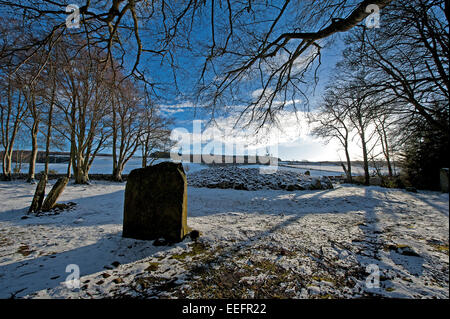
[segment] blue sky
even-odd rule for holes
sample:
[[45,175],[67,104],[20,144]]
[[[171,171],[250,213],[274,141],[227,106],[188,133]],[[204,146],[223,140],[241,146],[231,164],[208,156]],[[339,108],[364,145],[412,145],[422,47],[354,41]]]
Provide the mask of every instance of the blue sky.
[[[228,141],[219,135],[214,137],[222,146],[215,149],[212,153],[228,153],[232,149],[230,144],[250,144],[243,149],[251,151],[255,148],[264,153],[267,148],[276,150],[280,158],[287,160],[332,161],[345,159],[340,146],[336,141],[326,141],[314,138],[309,133],[309,127],[306,119],[307,110],[301,110],[296,114],[291,110],[286,110],[281,116],[282,128],[281,132],[275,128],[263,130],[260,135],[274,134],[278,136],[275,141],[276,145],[264,141],[257,143],[260,138],[253,135],[250,128],[244,134],[244,128],[231,129],[237,118],[237,114],[231,114],[219,117],[215,119],[219,128],[227,132]],[[179,96],[161,105],[162,113],[175,119],[174,128],[178,133],[173,136],[177,137],[181,130],[187,139],[191,138],[190,147],[185,145],[183,153],[188,149],[192,152],[199,149],[200,144],[203,151],[210,151],[206,146],[210,138],[200,143],[197,134],[193,134],[193,121],[202,121],[201,132],[208,134],[208,120],[210,120],[210,114],[205,112],[189,99]],[[336,63],[340,59],[343,48],[342,35],[336,35],[331,45],[322,49],[322,63],[319,69],[319,81],[314,91],[309,97],[310,108],[312,112],[319,101],[324,88],[328,82]],[[350,149],[354,159],[359,159],[360,149],[354,142]],[[233,100],[229,104],[233,106]],[[228,152],[224,150],[228,147]]]
[[[235,101],[231,100],[224,102],[226,107],[237,112],[215,116],[216,124],[225,136],[213,137],[223,144],[221,148],[215,149],[210,152],[227,153],[227,145],[258,144],[255,140],[259,140],[263,137],[271,136],[271,143],[260,143],[258,147],[264,149],[271,146],[276,146],[277,156],[285,160],[336,161],[344,158],[340,145],[335,141],[325,141],[314,138],[310,135],[306,118],[309,112],[314,110],[320,100],[323,90],[334,73],[335,64],[340,60],[344,45],[343,39],[346,34],[336,34],[331,37],[318,42],[322,46],[321,55],[321,65],[318,71],[319,82],[316,87],[313,79],[305,85],[309,101],[309,110],[305,105],[305,101],[300,100],[300,112],[296,113],[292,110],[285,109],[280,116],[281,129],[266,129],[257,136],[249,129],[239,128],[232,130],[238,116],[238,110],[244,106]],[[204,59],[190,52],[178,51],[176,57],[179,66],[178,81],[180,92],[171,90],[163,91],[162,98],[156,102],[161,106],[161,112],[175,120],[173,130],[179,138],[182,134],[186,140],[190,139],[190,153],[194,147],[198,150],[198,145],[205,146],[209,140],[203,136],[202,141],[193,131],[193,122],[201,119],[204,130],[212,115],[204,110],[189,97],[195,87]],[[211,43],[211,30],[209,6],[206,6],[203,17],[199,18],[190,38],[186,35],[181,35],[180,40],[183,44],[190,41],[197,54],[204,53],[205,49],[202,45]],[[297,25],[297,14],[302,11],[297,7],[292,7],[282,18],[278,26],[283,25],[277,33],[287,30],[292,31],[293,26],[302,31],[310,31],[328,25],[329,21],[319,20],[315,26],[309,25]],[[150,57],[141,65],[147,70],[146,75],[152,79],[171,84],[172,78],[172,70],[165,64]],[[353,160],[359,160],[361,151],[355,140],[351,141],[350,154]],[[245,84],[250,89],[240,94],[246,94],[250,97],[259,89],[257,80]],[[271,20],[257,24],[258,31],[263,30]],[[143,34],[143,40],[150,44],[155,43],[150,34],[146,38]],[[133,63],[133,50],[129,50],[130,63]],[[206,74],[210,79],[216,74]],[[248,149],[258,148],[249,145]],[[153,25],[157,30],[160,25]],[[221,34],[219,28],[216,34]],[[257,16],[263,21],[263,17]],[[302,4],[307,2],[297,2]]]
[[[291,110],[286,110],[280,114],[281,129],[265,129],[258,135],[254,134],[251,128],[244,129],[242,128],[232,129],[237,119],[237,112],[229,114],[222,114],[216,118],[218,127],[225,133],[227,138],[217,137],[218,141],[223,143],[223,148],[230,144],[247,145],[245,150],[264,149],[271,147],[276,147],[278,157],[288,160],[308,160],[312,161],[325,160],[339,160],[342,156],[339,152],[340,147],[336,142],[332,141],[326,144],[321,140],[315,139],[310,136],[306,118],[308,111],[314,111],[314,107],[320,99],[323,89],[329,80],[336,63],[340,58],[343,47],[343,34],[336,34],[330,44],[321,49],[321,65],[318,71],[319,81],[313,92],[312,88],[316,85],[311,78],[311,85],[307,84],[310,110],[300,107],[300,112],[296,113]],[[172,77],[172,72],[166,61],[162,63],[158,58],[142,56],[142,61],[139,66],[148,79],[164,83],[166,87],[159,92],[159,99],[155,102],[160,105],[162,114],[172,117],[174,121],[173,130],[177,132],[183,131],[185,136],[191,137],[191,145],[204,146],[208,143],[208,139],[201,141],[193,135],[193,124],[197,119],[202,121],[202,130],[207,127],[207,122],[211,118],[210,113],[204,111],[189,97],[194,87],[204,60],[194,55],[181,52],[176,56],[179,68],[178,77],[179,91],[173,90]],[[202,42],[209,43],[211,39],[209,20],[200,21],[191,40],[197,44]],[[127,44],[126,63],[128,67],[133,66],[136,52],[135,43],[131,40]],[[155,43],[154,35],[143,32],[141,36],[143,41],[151,45]],[[239,110],[242,106],[231,100],[226,102],[228,108]],[[353,159],[358,159],[360,151],[355,143],[351,149]],[[253,83],[247,93],[250,97],[259,87]],[[261,142],[266,136],[271,136],[270,143],[266,141]],[[227,151],[214,149],[212,152],[222,153]],[[154,25],[155,31],[162,26]],[[204,16],[208,16],[207,10]]]

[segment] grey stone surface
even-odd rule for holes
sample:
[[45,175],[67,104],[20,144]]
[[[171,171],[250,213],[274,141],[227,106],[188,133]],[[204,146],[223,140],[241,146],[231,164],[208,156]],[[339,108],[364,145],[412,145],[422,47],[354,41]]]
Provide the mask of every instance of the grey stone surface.
[[128,177],[125,192],[123,231],[123,237],[148,240],[163,238],[170,242],[179,242],[188,234],[190,230],[187,225],[187,184],[186,177],[182,165],[169,162],[164,162],[156,165],[131,171]]

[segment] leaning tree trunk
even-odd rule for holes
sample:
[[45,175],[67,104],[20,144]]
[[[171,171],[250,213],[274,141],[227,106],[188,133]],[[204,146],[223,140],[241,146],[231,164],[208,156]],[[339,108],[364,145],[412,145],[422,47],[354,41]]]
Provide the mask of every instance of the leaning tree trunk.
[[42,175],[38,184],[30,207],[28,211],[28,213],[32,213],[37,212],[41,210],[44,199],[45,193],[45,188],[47,181],[47,177],[44,173],[44,175]]
[[61,194],[68,183],[69,179],[68,177],[62,177],[57,180],[57,181],[47,196],[42,206],[42,211],[48,211],[55,207],[56,202]]

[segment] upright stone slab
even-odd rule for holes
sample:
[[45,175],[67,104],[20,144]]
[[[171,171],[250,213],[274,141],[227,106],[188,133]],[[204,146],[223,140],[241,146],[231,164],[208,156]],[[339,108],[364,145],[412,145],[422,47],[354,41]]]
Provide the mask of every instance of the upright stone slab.
[[156,165],[138,169],[132,170],[128,176],[125,192],[123,232],[123,237],[148,240],[154,239],[163,238],[171,242],[179,242],[188,234],[189,230],[187,224],[187,181],[182,164],[178,164],[170,162],[163,162]]

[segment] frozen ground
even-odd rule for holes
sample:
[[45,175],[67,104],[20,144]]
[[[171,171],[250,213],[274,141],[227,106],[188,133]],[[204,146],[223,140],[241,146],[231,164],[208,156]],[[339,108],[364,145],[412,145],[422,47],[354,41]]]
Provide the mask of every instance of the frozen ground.
[[[203,232],[197,243],[187,239],[183,242],[172,246],[153,246],[152,242],[121,238],[124,184],[94,181],[90,186],[68,185],[59,202],[76,202],[73,208],[58,215],[22,219],[30,203],[35,186],[20,181],[0,183],[0,297],[61,298],[143,297],[148,298],[220,298],[224,297],[239,298],[354,298],[372,296],[411,298],[449,298],[449,195],[435,192],[408,193],[402,190],[342,185],[330,190],[300,191],[264,190],[246,191],[227,189],[188,188],[188,225]],[[78,264],[81,275],[80,289],[68,289],[63,282],[71,274],[65,270],[68,264]],[[375,283],[379,269],[379,288],[370,288],[365,282]]]

